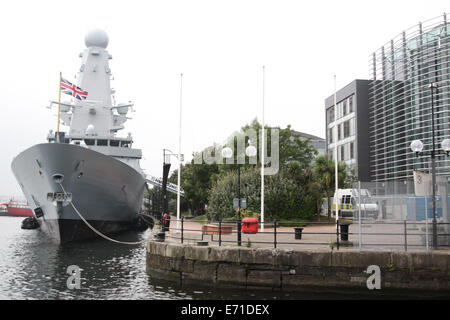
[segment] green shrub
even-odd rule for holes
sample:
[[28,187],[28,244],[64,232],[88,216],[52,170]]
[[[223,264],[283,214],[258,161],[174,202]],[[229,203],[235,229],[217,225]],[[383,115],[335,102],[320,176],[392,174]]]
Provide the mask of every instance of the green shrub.
[[[284,219],[298,220],[297,221],[310,219],[315,214],[315,204],[312,197],[307,197],[306,188],[296,183],[292,180],[282,174],[277,174],[265,177],[265,221],[270,221]],[[237,197],[237,173],[232,171],[217,181],[210,194],[207,213],[209,218],[213,220],[237,220],[237,210],[233,208],[233,199]],[[260,187],[261,181],[260,170],[257,168],[249,168],[241,172],[241,198],[247,198],[247,209],[241,211],[241,218],[252,217],[260,218]]]

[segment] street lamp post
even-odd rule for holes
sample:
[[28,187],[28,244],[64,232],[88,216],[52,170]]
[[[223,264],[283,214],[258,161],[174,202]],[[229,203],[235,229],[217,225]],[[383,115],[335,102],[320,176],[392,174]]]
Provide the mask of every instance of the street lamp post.
[[241,246],[241,227],[242,229],[241,220],[241,206],[240,187],[240,164],[238,161],[238,246]]
[[[162,203],[161,222],[162,230],[163,232],[168,231],[168,226],[166,226],[167,221],[165,220],[168,219],[168,224],[170,224],[170,217],[168,214],[168,210],[167,189],[167,184],[168,176],[170,168],[170,156],[165,154],[167,149],[163,149],[163,168],[162,189]],[[166,219],[165,215],[167,215]]]
[[[432,193],[433,215],[432,225],[433,241],[433,248],[436,249],[438,248],[437,225],[437,219],[436,196],[436,164],[435,160],[436,156],[435,139],[434,111],[434,97],[433,88],[437,93],[437,88],[438,88],[436,83],[430,83],[429,87],[431,91],[431,97],[432,129],[432,149],[430,153],[431,161],[432,185]],[[423,145],[422,141],[418,140],[413,140],[410,146],[411,150],[416,153],[416,157],[421,153],[423,149]],[[448,156],[450,152],[450,139],[444,139],[441,144],[441,146],[446,155]],[[426,212],[426,219],[428,218],[428,214]]]
[[[179,232],[180,210],[180,192],[181,188],[180,183],[180,176],[181,164],[184,160],[184,155],[182,154],[180,149],[178,154],[177,154],[168,149],[163,149],[163,157],[164,165],[168,165],[170,169],[170,156],[173,156],[177,158],[178,162],[178,168],[177,189],[177,232]],[[163,190],[165,202],[163,204],[163,210],[167,210],[167,197],[166,192],[167,191]]]
[[[237,234],[238,242],[238,246],[241,246],[241,207],[240,186],[240,168],[241,164],[238,159],[238,184],[237,188],[238,204],[238,227]],[[223,157],[228,159],[232,157],[233,157],[233,151],[231,148],[227,147],[222,150],[222,155]],[[248,157],[252,157],[256,156],[257,151],[255,147],[253,146],[248,146],[245,152]]]
[[181,149],[181,144],[182,122],[182,85],[183,75],[181,72],[180,77],[180,100],[179,121],[179,144],[178,146],[179,148],[177,157],[178,161],[177,183],[177,231],[178,233],[181,211],[180,203],[181,203],[180,199],[181,177],[181,164],[182,160]]
[[432,229],[433,235],[433,249],[437,249],[437,219],[436,196],[436,176],[435,151],[435,137],[434,114],[434,98],[433,89],[437,89],[437,85],[434,83],[430,83],[429,87],[431,91],[431,100],[432,122],[432,144],[431,159],[432,181],[432,193],[433,215]]

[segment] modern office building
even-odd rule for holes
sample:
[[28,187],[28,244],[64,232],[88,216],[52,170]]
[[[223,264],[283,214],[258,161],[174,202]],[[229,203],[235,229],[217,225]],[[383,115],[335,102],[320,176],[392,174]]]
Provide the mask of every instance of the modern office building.
[[302,132],[295,131],[295,134],[299,135],[300,139],[304,140],[309,139],[311,144],[318,152],[319,153],[315,156],[321,156],[326,154],[326,140],[320,137],[309,134]]
[[[450,28],[445,13],[444,15],[417,25],[403,32],[383,46],[371,55],[370,60],[369,107],[370,154],[371,181],[412,181],[414,169],[430,169],[430,152],[432,148],[432,93],[433,98],[436,150],[441,149],[441,141],[450,136]],[[450,175],[450,159],[442,153],[436,156],[437,174]],[[411,141],[419,139],[424,143],[424,152],[417,157],[410,149]],[[437,90],[431,90],[429,84],[437,84]]]
[[[327,153],[334,158],[334,142],[338,147],[338,160],[355,167],[359,180],[364,181],[385,182],[390,181],[403,182],[408,189],[412,181],[414,169],[429,171],[431,166],[430,161],[430,152],[432,148],[432,126],[431,117],[433,100],[437,175],[450,175],[450,157],[446,157],[441,148],[442,140],[450,138],[450,28],[445,13],[443,16],[421,23],[403,32],[376,51],[370,57],[370,80],[356,80],[337,92],[337,119],[334,119],[334,94],[325,100],[326,120]],[[411,142],[419,138],[424,144],[424,152],[417,156],[410,148]],[[338,136],[334,138],[334,128],[338,125]],[[437,89],[429,89],[432,83],[437,85]]]
[[[335,110],[334,106],[335,100],[334,94],[329,97],[325,100],[326,118],[326,151],[330,159],[334,159],[335,145],[337,143],[337,155],[338,161],[346,163],[349,167],[354,169],[358,179],[362,181],[369,181],[370,177],[369,158],[369,132],[368,113],[369,109],[368,104],[368,91],[370,80],[355,80],[335,93],[336,94],[337,110],[335,118]],[[337,125],[337,137],[335,131]]]

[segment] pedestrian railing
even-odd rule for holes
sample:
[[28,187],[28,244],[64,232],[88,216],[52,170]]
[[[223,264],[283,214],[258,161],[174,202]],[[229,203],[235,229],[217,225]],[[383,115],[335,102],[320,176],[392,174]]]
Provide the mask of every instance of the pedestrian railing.
[[[260,221],[256,232],[249,232],[241,227],[246,223],[241,220],[229,221],[194,220],[198,225],[194,228],[191,220],[182,219],[171,219],[169,223],[162,221],[161,225],[163,231],[170,231],[164,236],[183,243],[187,241],[201,241],[205,243],[205,239],[219,246],[227,245],[250,246],[262,246],[276,248],[283,246],[327,246],[338,249],[343,246],[352,246],[361,250],[374,248],[391,250],[426,249],[449,247],[450,243],[450,223],[440,222],[436,224],[438,242],[436,246],[432,246],[432,233],[431,223],[416,221],[381,221],[343,222],[339,220],[334,223],[326,222],[307,222],[303,221],[293,222],[281,222],[276,220],[264,223],[264,232]],[[323,226],[334,227],[330,230],[316,231],[310,226]],[[247,241],[241,239],[247,235]]]

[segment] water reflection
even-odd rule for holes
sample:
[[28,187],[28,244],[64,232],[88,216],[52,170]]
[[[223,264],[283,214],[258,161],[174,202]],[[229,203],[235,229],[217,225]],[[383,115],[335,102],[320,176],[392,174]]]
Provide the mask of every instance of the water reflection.
[[[9,217],[0,217],[0,299],[160,299],[169,298],[172,293],[158,292],[153,291],[145,270],[145,245],[119,245],[101,239],[81,242],[60,246],[53,243],[39,230],[20,230],[20,224],[22,219]],[[69,276],[66,272],[69,265],[77,265],[82,269],[81,276],[81,290],[68,290],[66,282]],[[137,241],[147,238],[150,230],[140,234],[126,233],[115,236],[119,241]]]
[[[160,299],[169,300],[182,299],[256,299],[255,293],[233,290],[216,290],[206,287],[197,287],[183,288],[172,282],[150,278],[145,271],[145,244],[135,245],[121,245],[100,239],[78,242],[61,246],[54,244],[40,230],[24,230],[20,229],[22,218],[0,217],[0,299],[149,299],[153,300]],[[78,265],[81,269],[81,288],[71,290],[67,288],[67,280],[69,276],[66,272],[69,265]],[[114,236],[117,240],[133,242],[148,239],[151,230],[138,234],[131,232]],[[259,298],[268,299],[278,298],[276,294],[269,291],[258,295]]]

